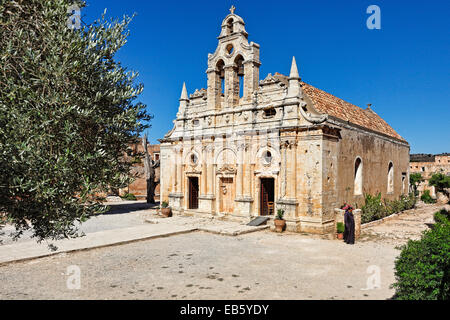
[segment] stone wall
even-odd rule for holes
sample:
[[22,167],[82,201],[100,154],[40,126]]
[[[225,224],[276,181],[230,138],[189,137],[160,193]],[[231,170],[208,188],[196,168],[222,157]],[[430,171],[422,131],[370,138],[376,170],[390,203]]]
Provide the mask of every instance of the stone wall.
[[420,173],[425,181],[419,184],[418,189],[420,196],[425,190],[429,190],[432,197],[437,199],[437,195],[434,187],[429,185],[428,182],[432,175],[439,172],[450,176],[450,154],[444,154],[440,155],[430,155],[428,158],[435,161],[412,161],[416,158],[412,155],[410,165],[410,173]]
[[[336,164],[334,168],[331,172],[335,174],[336,180],[336,199],[329,198],[328,210],[331,206],[339,207],[345,203],[349,203],[353,205],[361,207],[364,203],[364,194],[368,194],[375,195],[381,192],[382,198],[392,200],[397,199],[403,194],[408,194],[409,190],[409,146],[390,138],[385,137],[355,128],[347,128],[343,127],[340,133],[342,138],[333,147],[333,143],[329,143],[330,151],[334,152]],[[362,194],[355,194],[355,163],[357,158],[361,158],[362,172]],[[388,192],[388,176],[390,162],[393,166],[393,188],[392,192]],[[325,183],[324,190],[330,191],[335,185]]]

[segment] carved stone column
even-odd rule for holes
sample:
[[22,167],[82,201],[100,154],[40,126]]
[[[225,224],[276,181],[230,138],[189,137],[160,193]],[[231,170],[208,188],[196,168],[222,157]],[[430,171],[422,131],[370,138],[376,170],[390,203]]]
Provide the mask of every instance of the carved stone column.
[[236,70],[234,65],[226,65],[224,69],[225,69],[225,81],[224,79],[225,85],[225,107],[227,108],[231,108],[238,104],[239,98],[239,82]]
[[250,151],[248,142],[240,145],[239,151],[239,155],[241,163],[238,167],[237,177],[238,176],[237,182],[240,181],[240,186],[238,185],[241,191],[242,195],[241,197],[237,197],[234,210],[234,215],[238,216],[244,219],[249,222],[251,219],[251,212],[253,200],[251,196],[251,191],[252,179],[251,172],[252,168]]
[[183,212],[182,203],[183,194],[182,191],[182,147],[174,147],[173,152],[174,150],[174,158],[172,163],[174,167],[173,176],[173,185],[172,192],[169,196],[169,203],[172,208],[175,212]]
[[172,163],[173,167],[172,178],[173,176],[172,185],[172,193],[176,193],[177,191],[178,185],[177,187],[178,182],[177,177],[178,179],[178,157],[176,148],[174,148],[173,151],[173,158]]
[[182,173],[183,163],[182,158],[183,154],[183,150],[184,149],[180,148],[177,153],[177,182],[176,187],[177,185],[176,192],[176,193],[181,194],[182,192]]
[[248,144],[245,144],[243,152],[245,153],[244,156],[245,161],[244,182],[244,198],[248,199],[251,198],[251,192],[252,180],[251,173],[252,167],[251,163],[252,161],[249,146]]
[[296,144],[290,137],[289,139],[283,140],[280,145],[281,151],[281,157],[282,161],[281,166],[281,193],[280,197],[277,201],[277,209],[283,209],[285,213],[284,217],[286,221],[288,230],[295,232],[299,230],[299,222],[297,216],[297,200],[295,196],[296,194]]
[[245,145],[239,145],[238,148],[238,161],[237,166],[236,187],[236,197],[237,199],[241,199],[243,194],[243,185],[244,163],[244,159],[243,154]]
[[286,196],[287,175],[287,143],[286,141],[282,141],[280,145],[281,153],[281,166],[280,170],[281,176],[281,191],[280,198],[285,198]]
[[205,196],[207,193],[207,183],[208,185],[207,176],[207,148],[208,147],[204,146],[202,148],[202,164],[201,183],[201,195]]
[[289,152],[287,171],[288,172],[287,176],[286,185],[286,197],[289,199],[296,199],[296,150],[297,146],[296,142],[290,140],[287,149],[288,154]]
[[207,149],[207,193],[210,197],[214,195],[214,179],[215,181],[214,172],[214,147],[210,145]]

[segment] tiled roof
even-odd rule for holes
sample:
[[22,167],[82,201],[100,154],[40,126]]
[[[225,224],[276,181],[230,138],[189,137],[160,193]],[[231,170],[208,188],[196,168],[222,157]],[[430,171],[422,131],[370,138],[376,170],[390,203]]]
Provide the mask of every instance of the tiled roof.
[[334,96],[326,92],[316,88],[302,81],[302,88],[305,94],[310,97],[318,111],[352,123],[371,130],[374,131],[379,132],[405,142],[407,141],[402,137],[378,115],[369,108],[365,109],[365,110]]

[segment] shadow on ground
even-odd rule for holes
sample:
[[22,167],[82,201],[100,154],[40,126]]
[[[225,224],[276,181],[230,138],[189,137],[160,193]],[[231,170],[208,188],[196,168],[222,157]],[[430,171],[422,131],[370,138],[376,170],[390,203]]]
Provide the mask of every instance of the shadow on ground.
[[115,214],[124,214],[133,212],[138,211],[152,209],[159,207],[159,201],[155,204],[148,204],[144,202],[139,202],[135,203],[125,203],[109,204],[107,205],[111,208],[108,212],[104,213],[108,215]]

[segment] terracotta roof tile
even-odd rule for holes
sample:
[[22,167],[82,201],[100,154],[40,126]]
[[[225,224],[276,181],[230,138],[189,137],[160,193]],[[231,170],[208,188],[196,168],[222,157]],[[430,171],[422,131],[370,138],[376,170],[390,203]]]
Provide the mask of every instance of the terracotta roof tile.
[[374,111],[369,108],[365,110],[332,95],[326,92],[316,88],[302,81],[302,88],[305,94],[311,98],[317,110],[322,113],[325,113],[340,119],[364,127],[373,131],[379,132],[384,134],[406,142],[406,140],[402,137],[378,115]]

